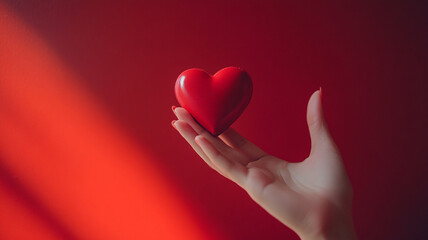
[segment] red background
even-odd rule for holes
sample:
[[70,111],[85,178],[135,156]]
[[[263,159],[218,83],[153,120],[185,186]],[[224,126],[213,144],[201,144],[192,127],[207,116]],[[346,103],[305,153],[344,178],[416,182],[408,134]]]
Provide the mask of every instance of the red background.
[[[332,134],[341,150],[354,190],[354,220],[359,239],[421,239],[426,238],[427,206],[428,115],[427,78],[428,8],[423,2],[366,1],[325,3],[302,1],[220,1],[204,3],[173,1],[99,3],[46,1],[8,1],[0,4],[0,191],[0,239],[75,239],[157,239],[297,239],[296,235],[262,210],[242,190],[213,171],[201,161],[169,124],[174,117],[169,107],[177,104],[173,90],[176,78],[185,68],[198,67],[213,73],[226,66],[238,66],[247,70],[254,82],[253,98],[247,109],[233,127],[268,152],[289,161],[302,161],[309,152],[309,136],[305,120],[306,104],[312,92],[322,86],[325,112]],[[147,157],[139,157],[139,150]]]

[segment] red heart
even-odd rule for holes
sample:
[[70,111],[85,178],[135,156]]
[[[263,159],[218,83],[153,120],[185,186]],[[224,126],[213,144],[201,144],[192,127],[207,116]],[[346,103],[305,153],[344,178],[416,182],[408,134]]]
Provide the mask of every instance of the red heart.
[[235,67],[227,67],[222,69],[212,76],[201,69],[189,69],[180,74],[175,85],[175,92],[177,99],[181,106],[185,108],[196,120],[201,125],[212,134],[216,136],[225,131],[242,113],[250,101],[252,94],[252,81],[248,74],[244,71]]

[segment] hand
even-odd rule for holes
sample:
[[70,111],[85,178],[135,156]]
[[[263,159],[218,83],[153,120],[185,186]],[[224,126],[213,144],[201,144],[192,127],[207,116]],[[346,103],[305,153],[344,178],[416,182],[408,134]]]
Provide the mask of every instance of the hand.
[[172,108],[178,119],[172,122],[173,125],[199,155],[209,166],[247,191],[251,198],[273,216],[292,229],[303,239],[356,239],[352,221],[351,211],[352,189],[344,168],[340,154],[330,134],[322,112],[321,91],[316,91],[311,97],[308,104],[307,117],[311,140],[311,151],[309,155],[303,162],[291,163],[268,154],[230,128],[218,137],[214,137],[200,126],[184,108]]

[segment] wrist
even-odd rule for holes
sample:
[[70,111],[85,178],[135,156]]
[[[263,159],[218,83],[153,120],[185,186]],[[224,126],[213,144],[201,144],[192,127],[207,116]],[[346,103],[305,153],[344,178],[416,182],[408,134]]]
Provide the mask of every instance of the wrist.
[[336,216],[332,219],[325,221],[321,221],[317,228],[311,230],[316,230],[308,232],[298,235],[303,240],[357,240],[357,238],[353,224],[352,217],[350,214],[345,216],[339,213],[340,217]]

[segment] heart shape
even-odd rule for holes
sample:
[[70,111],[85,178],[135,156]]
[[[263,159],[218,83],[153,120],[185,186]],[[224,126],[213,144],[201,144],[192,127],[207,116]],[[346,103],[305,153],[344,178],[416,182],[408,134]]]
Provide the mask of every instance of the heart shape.
[[202,126],[213,135],[217,136],[223,132],[233,124],[240,116],[250,101],[253,89],[251,79],[245,71],[235,67],[225,67],[212,76],[203,70],[194,68],[185,71],[178,76],[175,86],[175,92],[177,99],[181,106],[185,108],[195,119]]

